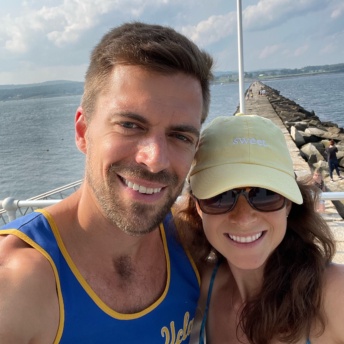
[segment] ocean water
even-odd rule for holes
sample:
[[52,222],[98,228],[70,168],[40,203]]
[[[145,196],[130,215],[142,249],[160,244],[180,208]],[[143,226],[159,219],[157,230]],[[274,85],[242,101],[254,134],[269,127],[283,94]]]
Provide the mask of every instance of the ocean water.
[[20,199],[32,197],[77,180],[83,177],[84,156],[76,147],[74,140],[74,115],[80,100],[80,96],[69,96],[71,97],[48,98],[13,101],[0,102],[0,200],[10,196]]
[[344,73],[340,73],[336,74],[322,74],[311,76],[297,77],[265,81],[262,82],[275,89],[279,90],[281,95],[294,101],[309,111],[313,110],[320,119],[322,121],[330,121],[339,125],[339,127],[344,128]]
[[[81,96],[68,96],[70,97],[48,98],[0,102],[0,200],[10,196],[20,199],[32,197],[77,180],[83,178],[85,157],[76,147],[74,140],[74,115],[80,101]],[[308,110],[314,110],[322,121],[331,121],[337,123],[340,127],[344,127],[344,74],[331,74],[308,77],[289,78],[263,82],[270,86],[279,90],[282,95],[295,101]],[[233,84],[213,85],[211,89],[211,104],[209,116],[207,122],[220,115],[233,115],[239,104],[239,90],[238,83]],[[250,85],[246,82],[245,89]]]

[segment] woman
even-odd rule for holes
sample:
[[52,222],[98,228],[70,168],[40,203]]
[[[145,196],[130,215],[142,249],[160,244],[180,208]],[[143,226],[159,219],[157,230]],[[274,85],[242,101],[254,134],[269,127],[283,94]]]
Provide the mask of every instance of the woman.
[[[330,229],[315,209],[317,187],[296,181],[291,158],[282,132],[270,121],[258,116],[243,116],[216,118],[202,133],[199,148],[188,177],[192,195],[186,196],[176,211],[179,224],[185,231],[184,236],[189,235],[190,247],[201,267],[205,267],[202,271],[202,287],[200,303],[203,317],[199,343],[203,343],[204,331],[208,342],[213,344],[238,343],[272,344],[279,343],[310,343],[314,344],[344,343],[344,267],[330,263],[335,249]],[[202,225],[206,237],[216,252],[217,259],[206,264],[202,261],[209,252],[202,230]]]
[[340,176],[339,165],[338,159],[336,153],[338,152],[338,148],[336,147],[335,142],[332,138],[329,145],[326,149],[327,158],[329,169],[330,178],[332,182],[334,181],[333,178],[333,172],[335,169],[339,179],[343,179],[344,178]]

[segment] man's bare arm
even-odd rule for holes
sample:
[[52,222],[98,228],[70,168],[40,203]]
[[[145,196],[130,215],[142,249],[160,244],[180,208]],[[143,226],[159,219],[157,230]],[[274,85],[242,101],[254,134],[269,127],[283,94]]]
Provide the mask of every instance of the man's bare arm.
[[13,236],[0,237],[0,343],[31,344],[43,344],[53,343],[57,332],[59,317],[59,313],[54,274],[48,261],[42,254],[35,250],[19,239]]

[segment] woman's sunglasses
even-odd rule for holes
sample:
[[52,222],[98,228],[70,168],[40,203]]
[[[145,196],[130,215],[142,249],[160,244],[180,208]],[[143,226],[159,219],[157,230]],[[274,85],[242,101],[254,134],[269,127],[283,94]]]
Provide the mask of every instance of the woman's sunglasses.
[[247,187],[245,188],[240,188],[229,190],[213,197],[208,199],[196,199],[202,212],[212,215],[223,214],[229,212],[234,209],[235,206],[240,195],[244,196],[251,207],[256,210],[262,212],[273,212],[282,209],[286,203],[286,198],[283,196],[273,191],[264,188],[254,187]]

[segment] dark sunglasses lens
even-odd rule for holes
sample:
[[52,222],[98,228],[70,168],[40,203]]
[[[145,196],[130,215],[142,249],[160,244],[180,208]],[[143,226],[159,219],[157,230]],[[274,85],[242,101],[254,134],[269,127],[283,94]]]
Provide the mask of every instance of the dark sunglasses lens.
[[282,208],[285,204],[285,197],[273,191],[261,188],[252,188],[249,193],[249,199],[251,204],[258,210],[267,212],[272,211],[276,211]]
[[235,193],[231,190],[228,191],[220,194],[208,199],[198,200],[201,209],[204,213],[211,214],[221,214],[226,212],[230,210],[233,206],[235,202]]

